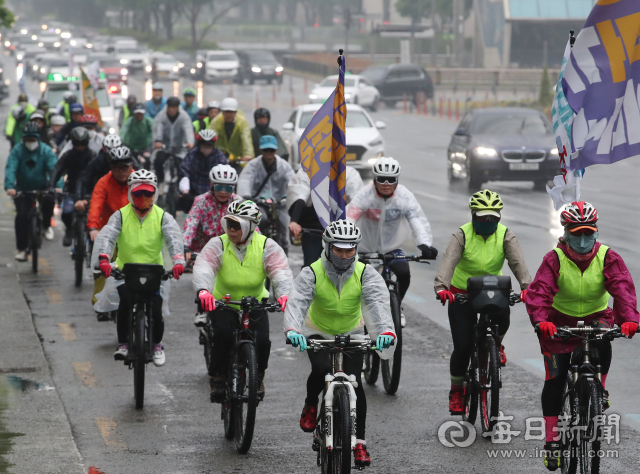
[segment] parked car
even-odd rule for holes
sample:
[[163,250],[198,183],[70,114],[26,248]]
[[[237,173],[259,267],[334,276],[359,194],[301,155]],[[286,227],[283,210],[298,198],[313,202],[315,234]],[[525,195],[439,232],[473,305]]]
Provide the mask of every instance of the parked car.
[[[380,93],[366,77],[358,75],[347,75],[344,82],[345,90],[345,99],[347,103],[357,104],[368,107],[375,112],[380,98]],[[339,75],[333,75],[326,78],[319,84],[314,87],[309,95],[309,103],[324,103],[335,89]]]
[[237,53],[240,59],[240,68],[238,78],[238,82],[243,83],[246,79],[251,85],[257,80],[265,80],[269,82],[277,83],[281,84],[283,80],[283,73],[284,69],[282,65],[270,51],[259,50],[261,51],[249,51]]
[[433,84],[429,75],[423,68],[417,65],[399,64],[394,64],[385,66],[372,66],[363,71],[361,74],[370,80],[380,93],[382,99],[388,107],[394,107],[398,101],[403,100],[405,96],[410,100],[417,101],[418,93],[422,92],[428,98],[433,98],[434,92]]
[[[361,106],[354,104],[347,104],[346,135],[346,155],[347,165],[352,167],[359,171],[363,178],[368,178],[371,174],[371,165],[378,158],[383,156],[385,141],[379,130],[384,129],[387,125],[381,121],[374,121],[371,117]],[[322,104],[306,104],[297,107],[290,117],[288,122],[284,124],[282,136],[289,151],[291,165],[296,170],[300,168],[300,158],[298,152],[298,143],[305,129]]]
[[447,171],[450,182],[467,181],[469,189],[476,190],[486,181],[533,181],[536,189],[544,190],[547,183],[560,173],[558,154],[551,125],[545,116],[537,110],[520,108],[488,108],[472,110],[464,116],[451,139],[447,153]]
[[180,71],[180,63],[176,58],[171,55],[163,53],[153,53],[145,62],[145,77],[151,78],[154,59],[156,63],[157,73],[158,78],[166,78],[174,80],[178,80]]
[[205,70],[204,77],[206,81],[213,81],[236,80],[239,69],[239,60],[238,56],[234,51],[228,50],[215,51],[207,51],[204,62],[204,68]]

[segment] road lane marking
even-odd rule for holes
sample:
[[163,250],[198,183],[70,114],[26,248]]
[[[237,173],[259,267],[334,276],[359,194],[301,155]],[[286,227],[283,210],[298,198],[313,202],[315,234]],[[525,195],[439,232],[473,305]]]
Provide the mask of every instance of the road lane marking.
[[78,340],[73,323],[58,323],[58,326],[63,337],[64,341],[74,341]]
[[47,260],[43,258],[38,258],[38,268],[39,266],[38,272],[41,274],[45,275],[49,275],[51,274],[49,265]]
[[111,418],[107,417],[96,417],[96,422],[98,426],[104,441],[107,446],[112,447],[122,448],[126,448],[126,444],[120,439],[115,436],[115,432],[117,427],[116,421]]
[[50,305],[51,304],[62,304],[62,296],[58,290],[52,289],[45,289],[45,292],[47,296]]
[[96,384],[96,380],[93,373],[91,363],[89,362],[73,362],[73,364],[77,377],[82,381],[85,386],[90,387],[94,387]]

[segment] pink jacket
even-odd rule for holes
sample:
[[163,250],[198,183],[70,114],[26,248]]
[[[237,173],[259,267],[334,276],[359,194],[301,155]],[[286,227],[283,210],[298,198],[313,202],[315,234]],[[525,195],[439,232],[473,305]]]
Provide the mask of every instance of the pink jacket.
[[223,204],[217,201],[210,191],[196,197],[189,213],[188,214],[183,226],[183,233],[184,245],[195,252],[200,252],[210,239],[222,235],[224,231],[221,224],[221,219],[227,212],[228,204],[235,200],[241,199],[240,196],[233,194],[228,202]]

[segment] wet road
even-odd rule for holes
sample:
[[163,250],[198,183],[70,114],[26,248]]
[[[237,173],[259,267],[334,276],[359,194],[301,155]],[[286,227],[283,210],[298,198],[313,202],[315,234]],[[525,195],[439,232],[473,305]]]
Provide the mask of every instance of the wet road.
[[[311,435],[301,433],[298,424],[309,367],[308,359],[284,344],[279,313],[271,316],[272,353],[265,381],[267,396],[259,406],[253,445],[247,456],[237,455],[232,442],[224,440],[219,405],[209,403],[208,379],[193,320],[194,310],[191,274],[172,284],[171,314],[166,321],[165,342],[167,362],[163,368],[148,367],[145,409],[137,412],[133,406],[133,373],[111,359],[116,343],[114,324],[97,322],[90,305],[92,283],[88,278],[80,289],[74,288],[72,260],[61,244],[61,231],[57,231],[56,241],[43,243],[43,271],[35,277],[26,263],[16,267],[52,376],[52,383],[62,403],[85,470],[92,466],[104,473],[217,473],[240,472],[261,473],[316,472],[315,453],[311,451]],[[444,448],[437,436],[438,427],[448,419],[449,357],[452,347],[445,310],[435,301],[432,288],[437,265],[414,265],[412,286],[404,304],[408,322],[402,380],[396,397],[386,395],[380,385],[365,388],[368,400],[367,440],[373,461],[372,472],[408,472],[485,473],[499,471],[547,472],[535,454],[544,442],[524,439],[526,418],[541,416],[539,399],[544,373],[538,346],[523,305],[513,308],[511,328],[505,340],[509,364],[503,371],[502,408],[506,416],[513,416],[511,428],[522,432],[505,445],[478,439],[468,448]],[[449,187],[446,179],[445,152],[455,122],[404,114],[400,108],[373,113],[374,119],[386,121],[387,154],[400,160],[403,166],[402,183],[415,193],[432,225],[435,246],[443,251],[455,229],[469,220],[467,190]],[[637,247],[638,219],[637,162],[627,161],[608,167],[590,167],[584,181],[583,198],[594,203],[600,212],[600,240],[622,254],[635,278],[640,280],[640,261]],[[533,191],[530,183],[489,183],[505,199],[504,223],[515,232],[522,246],[531,272],[535,272],[543,255],[553,247],[561,226],[547,194]],[[613,365],[608,381],[614,412],[624,416],[617,459],[603,460],[603,472],[636,472],[640,464],[638,451],[640,412],[636,400],[640,386],[635,368],[640,350],[636,341],[615,340]],[[291,96],[282,91],[274,102],[269,92],[259,103],[271,109],[273,126],[281,126],[291,113]],[[255,102],[255,89],[250,86],[234,86],[234,94],[249,116]],[[204,86],[204,101],[224,99],[230,86]],[[10,202],[4,197],[2,210],[5,226],[10,227]],[[142,81],[133,77],[129,90],[143,98]],[[11,232],[0,234],[2,249],[14,245]],[[290,261],[297,272],[302,258],[295,250]],[[0,106],[0,115],[5,115],[13,98]],[[21,437],[13,438],[14,452],[21,448]],[[302,98],[302,80],[292,82]],[[408,241],[404,248],[412,254],[417,249]],[[8,422],[0,430],[16,431]],[[19,463],[9,472],[24,472]],[[6,70],[11,70],[12,59],[5,59]],[[36,94],[37,84],[29,83],[29,90]],[[38,373],[29,379],[40,382]]]

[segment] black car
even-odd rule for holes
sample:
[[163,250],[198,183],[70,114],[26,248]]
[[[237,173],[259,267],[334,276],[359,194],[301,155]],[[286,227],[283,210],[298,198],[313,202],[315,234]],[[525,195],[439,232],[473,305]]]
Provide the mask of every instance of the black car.
[[463,117],[449,144],[447,155],[447,171],[450,182],[466,181],[471,190],[478,189],[485,181],[533,181],[535,189],[544,190],[547,183],[560,173],[559,158],[551,125],[545,116],[537,110],[521,108],[487,108],[471,110]]
[[434,90],[432,81],[428,73],[421,67],[417,65],[401,64],[394,64],[385,66],[372,66],[363,71],[361,75],[367,77],[379,91],[384,102],[388,107],[393,107],[398,101],[403,100],[405,96],[410,100],[417,101],[418,93],[422,92],[429,99],[433,98]]
[[240,59],[240,68],[237,81],[242,84],[246,79],[251,85],[257,80],[265,80],[269,82],[277,82],[281,84],[283,80],[283,66],[270,51],[246,51],[237,53]]

